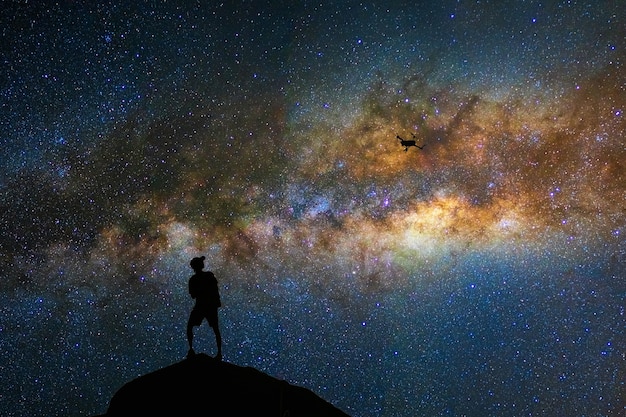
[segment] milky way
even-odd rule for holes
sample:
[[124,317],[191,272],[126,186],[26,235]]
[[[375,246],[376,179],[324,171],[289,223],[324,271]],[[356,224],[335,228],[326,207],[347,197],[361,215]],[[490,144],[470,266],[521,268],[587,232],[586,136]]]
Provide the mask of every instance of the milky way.
[[[1,375],[0,414],[7,416],[90,415],[104,413],[112,394],[130,379],[184,359],[187,349],[184,328],[192,303],[187,291],[190,258],[203,255],[219,281],[223,306],[220,313],[225,359],[308,388],[354,417],[471,415],[488,416],[622,415],[626,406],[624,345],[626,153],[626,9],[617,1],[523,1],[374,2],[256,3],[206,5],[202,2],[102,3],[16,1],[5,7],[2,18],[0,222]],[[196,330],[196,350],[213,354],[216,349],[207,325]],[[403,148],[398,137],[420,146]]]

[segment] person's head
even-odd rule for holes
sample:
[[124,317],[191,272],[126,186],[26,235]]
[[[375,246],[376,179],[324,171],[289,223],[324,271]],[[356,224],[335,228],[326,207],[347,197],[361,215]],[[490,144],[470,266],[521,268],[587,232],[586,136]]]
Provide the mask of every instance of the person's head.
[[190,261],[190,265],[193,270],[197,272],[201,272],[204,268],[204,264],[205,256],[200,256],[202,257],[195,257]]

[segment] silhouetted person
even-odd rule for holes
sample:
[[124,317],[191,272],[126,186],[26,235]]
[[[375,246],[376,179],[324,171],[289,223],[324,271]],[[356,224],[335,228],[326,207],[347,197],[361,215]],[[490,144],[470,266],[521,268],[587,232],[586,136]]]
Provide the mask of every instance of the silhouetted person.
[[216,358],[222,360],[222,343],[218,320],[218,308],[221,307],[221,303],[217,281],[213,273],[209,271],[203,271],[205,256],[193,258],[190,262],[190,266],[196,272],[189,278],[189,292],[191,297],[196,300],[195,304],[190,314],[187,326],[187,336],[189,347],[188,357],[195,354],[192,346],[193,342],[193,327],[200,326],[205,317],[215,334],[218,352]]

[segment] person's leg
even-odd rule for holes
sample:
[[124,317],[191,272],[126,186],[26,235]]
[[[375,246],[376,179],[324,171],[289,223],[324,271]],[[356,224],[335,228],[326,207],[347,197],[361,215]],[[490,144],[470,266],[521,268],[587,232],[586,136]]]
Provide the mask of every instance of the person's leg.
[[222,354],[222,341],[221,334],[219,328],[219,326],[216,322],[216,326],[213,328],[215,334],[217,347],[218,349],[218,356],[221,360]]
[[218,352],[216,358],[220,360],[222,359],[222,341],[221,334],[219,328],[219,324],[218,320],[217,309],[211,312],[210,317],[208,317],[209,324],[213,329],[215,335]]
[[188,354],[188,356],[192,355],[195,353],[192,346],[193,346],[193,330],[194,324],[192,319],[192,315],[190,315],[187,325],[187,329],[186,332],[189,349]]

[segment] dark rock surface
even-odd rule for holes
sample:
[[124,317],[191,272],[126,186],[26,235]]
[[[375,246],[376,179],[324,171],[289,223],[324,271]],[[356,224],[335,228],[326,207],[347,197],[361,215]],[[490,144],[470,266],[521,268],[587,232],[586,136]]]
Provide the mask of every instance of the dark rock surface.
[[105,417],[130,416],[161,416],[166,415],[223,416],[322,417],[348,417],[348,415],[322,399],[311,391],[272,377],[250,367],[243,367],[220,361],[203,354],[198,354],[180,362],[140,377],[126,384],[116,392],[109,404]]

